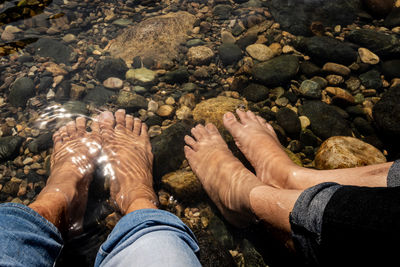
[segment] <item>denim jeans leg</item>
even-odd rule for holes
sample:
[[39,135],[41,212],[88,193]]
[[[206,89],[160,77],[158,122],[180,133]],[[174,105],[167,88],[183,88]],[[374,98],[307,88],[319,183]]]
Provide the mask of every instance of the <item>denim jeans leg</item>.
[[95,266],[160,266],[167,267],[169,266],[180,267],[201,266],[195,253],[199,250],[195,237],[191,231],[179,218],[172,214],[163,210],[147,209],[143,209],[127,214],[121,219],[100,249],[96,259]]
[[0,266],[15,266],[19,267],[34,266],[54,266],[63,246],[62,236],[56,227],[36,212],[25,205],[14,203],[5,203],[0,205]]

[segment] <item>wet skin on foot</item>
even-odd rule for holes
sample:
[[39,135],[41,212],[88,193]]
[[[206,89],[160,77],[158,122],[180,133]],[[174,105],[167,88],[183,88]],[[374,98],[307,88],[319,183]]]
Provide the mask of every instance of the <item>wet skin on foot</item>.
[[198,125],[190,131],[194,137],[185,136],[186,145],[184,148],[185,155],[192,169],[202,183],[203,187],[213,201],[227,220],[237,227],[241,227],[246,226],[255,219],[249,203],[249,196],[252,189],[263,184],[256,176],[243,166],[239,159],[235,158],[215,126],[212,124],[207,124],[206,126]]

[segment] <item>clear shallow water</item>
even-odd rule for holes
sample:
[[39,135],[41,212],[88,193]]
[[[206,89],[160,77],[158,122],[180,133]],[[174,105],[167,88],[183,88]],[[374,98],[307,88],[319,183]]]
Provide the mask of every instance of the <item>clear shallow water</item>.
[[[390,159],[395,158],[399,150],[396,144],[386,142],[397,136],[396,115],[386,111],[373,114],[373,108],[396,83],[395,78],[400,78],[398,22],[387,15],[373,13],[358,1],[266,1],[260,0],[238,1],[24,1],[2,1],[0,5],[0,83],[1,137],[14,136],[0,144],[1,167],[0,202],[11,201],[29,204],[42,189],[48,176],[49,156],[52,151],[51,133],[78,115],[89,118],[104,110],[114,111],[121,107],[149,124],[155,157],[155,182],[162,207],[178,215],[196,232],[203,249],[201,259],[204,266],[264,266],[286,266],[292,259],[279,249],[271,238],[257,238],[256,229],[235,230],[225,222],[214,218],[215,210],[194,181],[183,155],[183,137],[197,121],[211,121],[218,125],[222,113],[238,107],[249,108],[273,123],[282,144],[296,155],[294,159],[308,167],[313,167],[313,160],[321,142],[334,135],[350,135],[373,145]],[[98,247],[118,220],[110,203],[103,174],[97,173],[90,190],[84,234],[68,243],[59,265],[91,265]],[[380,63],[362,60],[358,51],[360,47],[369,49],[377,55]],[[175,174],[177,184],[161,177],[178,170],[185,171],[184,175]],[[342,64],[339,69],[327,70],[324,66],[328,62]],[[396,104],[389,101],[382,104],[396,110]],[[311,126],[302,120],[300,125],[299,117],[307,117]],[[235,147],[230,144],[235,153],[246,163]],[[224,95],[213,103],[205,101]],[[384,123],[388,117],[393,118],[388,125]],[[4,148],[4,142],[14,145]]]

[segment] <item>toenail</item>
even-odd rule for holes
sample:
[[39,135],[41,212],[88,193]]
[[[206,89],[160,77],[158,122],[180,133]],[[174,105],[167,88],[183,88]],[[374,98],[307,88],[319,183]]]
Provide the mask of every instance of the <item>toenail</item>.
[[227,120],[232,120],[234,117],[235,116],[231,113],[227,113],[226,112],[225,117]]

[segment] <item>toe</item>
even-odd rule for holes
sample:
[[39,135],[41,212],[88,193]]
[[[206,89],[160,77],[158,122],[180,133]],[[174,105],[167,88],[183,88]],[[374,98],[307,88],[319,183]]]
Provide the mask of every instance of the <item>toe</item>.
[[137,135],[140,135],[142,126],[142,123],[140,119],[138,118],[134,118],[133,129],[133,133]]
[[219,132],[217,128],[214,124],[210,123],[208,123],[205,127],[207,131],[211,134],[219,134]]
[[56,131],[53,135],[54,151],[57,151],[62,145],[62,138],[59,131]]
[[249,120],[247,113],[248,112],[243,111],[239,109],[237,109],[236,112],[238,115],[242,124],[244,124],[248,122]]
[[125,127],[126,123],[125,125],[125,118],[126,113],[124,109],[120,109],[115,112],[115,114],[116,126],[120,126]]
[[77,133],[80,135],[84,134],[86,131],[86,119],[83,117],[79,117],[77,118],[76,119],[76,125]]
[[63,144],[64,143],[70,140],[70,137],[67,132],[67,128],[66,126],[62,126],[59,130],[60,136],[62,140]]
[[250,110],[246,112],[248,118],[253,121],[258,122],[258,121],[255,114],[251,111]]
[[196,126],[197,127],[192,128],[191,132],[193,136],[194,136],[197,141],[199,141],[205,137],[207,133],[207,131],[204,127],[204,126],[200,124]]
[[267,121],[263,118],[259,116],[256,116],[257,121],[263,126],[265,126],[266,122]]
[[144,123],[142,123],[141,126],[141,130],[140,135],[145,137],[148,138],[148,128],[146,124]]
[[92,122],[91,127],[90,127],[93,133],[100,133],[99,121],[99,117],[97,116],[96,116],[92,118]]
[[126,128],[130,131],[134,130],[133,129],[134,121],[134,117],[131,115],[126,115],[125,119],[126,121]]
[[108,111],[105,111],[101,113],[99,117],[99,124],[100,130],[107,129],[113,129],[114,125],[115,125],[115,121],[114,117],[112,113]]
[[223,115],[223,123],[225,127],[232,135],[236,135],[240,132],[243,127],[243,125],[239,122],[237,120],[233,113],[229,112]]
[[185,157],[190,161],[192,158],[195,152],[193,149],[188,146],[185,145],[184,148]]
[[76,125],[75,121],[72,121],[68,122],[66,126],[66,130],[68,134],[70,137],[75,136],[77,132]]
[[184,138],[185,143],[191,148],[195,151],[197,151],[197,145],[198,143],[191,137],[187,135]]

